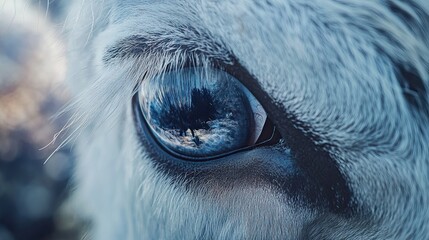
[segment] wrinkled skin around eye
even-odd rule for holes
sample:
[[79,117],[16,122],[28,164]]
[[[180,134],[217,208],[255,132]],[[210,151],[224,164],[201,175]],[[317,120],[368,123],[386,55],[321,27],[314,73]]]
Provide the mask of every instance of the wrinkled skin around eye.
[[[255,120],[254,108],[262,109],[260,105],[243,85],[231,75],[215,69],[208,69],[192,68],[179,71],[169,72],[165,74],[143,82],[139,90],[140,107],[148,125],[157,141],[165,147],[176,154],[192,157],[207,157],[225,153],[244,147],[255,142],[255,133],[261,130],[265,119],[264,115],[261,121]],[[258,119],[262,117],[258,113]]]

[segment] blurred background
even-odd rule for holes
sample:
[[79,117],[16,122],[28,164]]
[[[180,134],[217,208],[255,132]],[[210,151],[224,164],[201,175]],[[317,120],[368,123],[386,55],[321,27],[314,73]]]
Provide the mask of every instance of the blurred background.
[[67,121],[67,113],[53,118],[69,99],[64,81],[66,72],[66,62],[62,38],[62,25],[55,23],[61,9],[62,0],[0,0],[0,240],[80,239],[78,221],[70,214],[69,205],[66,200],[72,187],[69,181],[73,167],[73,154],[68,145],[56,150],[62,139],[51,142]]

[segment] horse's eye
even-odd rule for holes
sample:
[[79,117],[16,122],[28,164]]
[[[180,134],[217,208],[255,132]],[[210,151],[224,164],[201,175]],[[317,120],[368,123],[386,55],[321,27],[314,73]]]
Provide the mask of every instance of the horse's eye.
[[206,160],[224,155],[270,141],[275,132],[275,128],[267,119],[267,115],[262,106],[250,92],[236,78],[225,72],[214,69],[191,68],[165,73],[142,83],[138,92],[138,101],[140,109],[148,127],[156,141],[169,153],[189,160]]

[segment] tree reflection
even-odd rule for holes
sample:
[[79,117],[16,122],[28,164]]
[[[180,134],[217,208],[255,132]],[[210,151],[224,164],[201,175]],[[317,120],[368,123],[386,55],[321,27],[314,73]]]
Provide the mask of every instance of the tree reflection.
[[191,105],[181,105],[176,101],[168,101],[168,106],[164,106],[163,109],[157,116],[160,126],[165,129],[173,129],[179,131],[180,136],[186,136],[187,129],[188,131],[189,129],[196,144],[199,145],[199,140],[198,136],[195,136],[195,130],[202,129],[208,130],[209,128],[208,122],[214,120],[217,113],[213,96],[207,88],[194,88],[191,92]]

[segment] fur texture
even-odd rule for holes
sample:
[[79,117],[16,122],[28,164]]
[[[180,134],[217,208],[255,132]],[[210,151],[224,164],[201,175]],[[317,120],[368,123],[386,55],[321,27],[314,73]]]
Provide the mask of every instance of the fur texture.
[[[402,1],[398,0],[289,0],[251,1],[245,0],[199,1],[75,0],[68,9],[65,31],[68,40],[69,78],[77,100],[70,108],[77,110],[70,122],[79,157],[76,173],[76,197],[80,211],[94,221],[91,239],[107,239],[425,239],[429,234],[429,131],[428,127],[429,49],[429,2],[425,0]],[[139,82],[162,73],[169,66],[183,67],[185,55],[206,63],[213,57],[229,60],[228,53],[233,53],[243,67],[247,69],[274,104],[305,124],[307,133],[317,136],[316,145],[322,145],[338,166],[352,193],[353,212],[346,214],[339,214],[321,209],[277,190],[275,184],[257,179],[250,181],[235,180],[228,184],[217,180],[187,186],[180,178],[174,178],[154,165],[154,160],[137,136],[132,117],[131,99]],[[122,47],[123,57],[109,57],[109,49],[131,36],[141,36],[147,40],[149,49],[141,49],[141,54],[127,56],[126,49],[136,50],[132,42]],[[193,45],[194,51],[178,48],[176,44]]]

